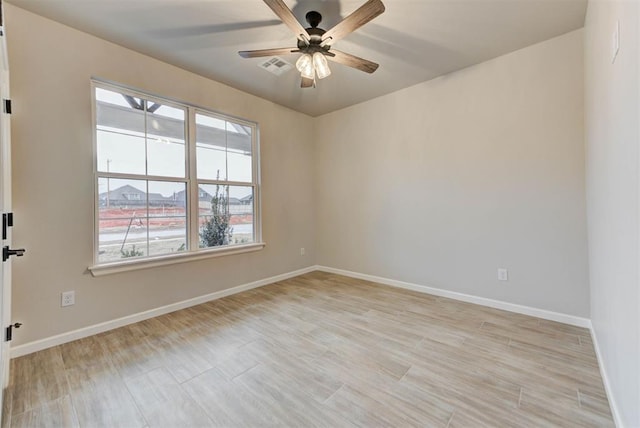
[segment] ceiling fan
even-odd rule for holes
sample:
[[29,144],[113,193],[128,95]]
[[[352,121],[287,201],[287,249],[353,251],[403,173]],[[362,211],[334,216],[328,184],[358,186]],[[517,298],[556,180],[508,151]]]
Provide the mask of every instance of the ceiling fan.
[[315,87],[316,77],[321,80],[331,74],[327,61],[328,60],[354,68],[369,73],[375,72],[379,65],[371,61],[333,49],[332,44],[359,28],[384,12],[385,8],[381,0],[369,0],[358,9],[327,31],[318,27],[322,19],[322,15],[316,11],[309,11],[305,17],[310,27],[305,29],[295,17],[293,13],[282,0],[263,0],[273,11],[295,34],[298,40],[297,47],[268,49],[245,51],[240,51],[239,55],[245,58],[249,58],[302,53],[296,64],[297,69],[301,72],[301,88]]

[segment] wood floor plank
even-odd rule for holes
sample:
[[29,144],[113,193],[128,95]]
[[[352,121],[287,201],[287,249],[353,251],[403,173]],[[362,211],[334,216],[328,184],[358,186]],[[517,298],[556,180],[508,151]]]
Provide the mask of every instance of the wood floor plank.
[[126,384],[143,415],[149,427],[178,427],[183,426],[204,427],[209,426],[213,423],[201,407],[189,396],[184,392],[179,384],[167,369],[159,368],[134,378],[127,378]]
[[69,391],[65,375],[64,365],[59,346],[11,360],[11,382],[12,414],[19,414],[31,409],[40,407],[47,403],[68,395]]
[[[240,347],[234,353],[229,353],[226,359],[218,359],[214,367],[225,376],[228,380],[232,380],[236,377],[258,365],[263,361],[262,356],[253,352],[248,351],[249,348],[245,347]],[[246,346],[252,346],[250,345],[256,342],[252,342]]]
[[580,407],[582,409],[590,414],[592,413],[600,416],[608,420],[608,419],[613,418],[611,412],[604,387],[599,387],[594,385],[589,387],[584,387],[578,388],[578,395]]
[[305,388],[300,388],[295,384],[291,382],[291,377],[276,375],[277,371],[259,365],[235,378],[232,383],[243,385],[248,391],[266,402],[273,413],[274,410],[283,421],[284,426],[307,427],[336,427],[349,425],[348,419],[344,419],[328,409],[312,397]]
[[111,365],[111,356],[109,351],[100,345],[100,343],[96,336],[91,336],[66,344],[60,345],[60,351],[65,369],[78,368],[89,368],[93,366],[100,366]]
[[79,423],[76,417],[74,408],[69,395],[66,395],[61,398],[44,404],[40,406],[12,416],[12,426],[17,427],[32,428],[43,427],[67,427],[71,428],[75,427],[79,427]]
[[4,389],[3,398],[2,408],[1,425],[2,428],[6,428],[11,426],[11,419],[12,409],[11,411],[12,403],[12,387],[8,387]]
[[589,330],[458,301],[385,286],[323,272],[312,273],[175,312],[15,359],[4,406],[3,426],[155,427],[194,426],[245,427],[368,427],[391,426],[466,427],[544,427],[614,426]]
[[577,393],[572,397],[563,396],[546,391],[542,394],[530,388],[524,388],[519,410],[527,414],[532,414],[544,420],[550,425],[561,425],[575,427],[615,427],[610,415],[604,415],[582,408],[578,403]]
[[[294,355],[280,352],[282,349],[265,341],[255,341],[240,350],[243,354],[251,356],[253,360],[257,362],[254,367],[260,364],[262,370],[270,370],[276,376],[286,378],[288,383],[295,386],[319,402],[323,402],[337,391],[344,383],[333,378],[329,373],[319,371],[313,365],[299,359]],[[238,373],[234,378],[238,376],[243,373]],[[251,367],[243,371],[244,372],[252,368]]]
[[211,420],[212,426],[221,427],[232,427],[236,426],[251,427],[270,427],[285,426],[286,416],[285,412],[277,406],[252,393],[243,386],[230,381],[220,372],[214,368],[184,383],[183,388],[205,411]]
[[99,334],[97,338],[104,351],[109,353],[111,360],[113,364],[123,377],[135,377],[162,366],[162,361],[160,353],[156,352],[144,335],[137,332],[138,325],[134,324],[135,325],[123,327],[106,333]]
[[81,426],[102,427],[112,427],[117,426],[140,427],[145,426],[147,423],[135,403],[119,372],[110,364],[104,365],[93,365],[89,367],[73,367],[66,370],[70,393],[78,420]]
[[390,427],[415,426],[415,420],[412,424],[409,418],[395,409],[388,407],[369,396],[358,391],[347,385],[345,385],[325,402],[325,406],[335,414],[340,416],[353,425],[363,427]]

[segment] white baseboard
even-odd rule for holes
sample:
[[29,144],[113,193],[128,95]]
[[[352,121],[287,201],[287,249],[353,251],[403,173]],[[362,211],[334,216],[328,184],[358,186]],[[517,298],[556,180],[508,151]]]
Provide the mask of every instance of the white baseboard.
[[580,327],[586,328],[590,328],[591,324],[589,319],[556,312],[491,299],[450,291],[428,286],[415,284],[381,277],[317,265],[316,269],[322,271],[383,284],[395,287],[424,293],[494,308],[527,315]]
[[86,327],[13,347],[10,348],[10,358],[15,358],[72,341],[107,331],[124,326],[186,308],[252,289],[267,285],[317,270],[314,265],[306,268],[282,274],[197,297],[124,317]]
[[610,407],[616,428],[624,428],[620,414],[614,397],[606,370],[606,369],[603,363],[603,359],[596,333],[592,325],[589,327],[592,339],[601,375]]

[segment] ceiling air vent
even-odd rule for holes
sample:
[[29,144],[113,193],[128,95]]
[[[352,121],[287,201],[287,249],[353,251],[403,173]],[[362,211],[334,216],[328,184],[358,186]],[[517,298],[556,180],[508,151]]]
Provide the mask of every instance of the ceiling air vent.
[[259,67],[264,69],[274,74],[279,76],[293,68],[291,64],[282,59],[278,57],[272,57],[258,64]]

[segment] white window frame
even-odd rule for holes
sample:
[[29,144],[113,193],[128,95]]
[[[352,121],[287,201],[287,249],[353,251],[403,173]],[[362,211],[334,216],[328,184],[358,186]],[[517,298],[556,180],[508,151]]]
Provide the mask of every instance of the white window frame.
[[[266,245],[262,240],[261,215],[259,128],[257,123],[184,102],[151,94],[122,85],[94,78],[91,82],[93,159],[94,185],[94,208],[93,265],[89,267],[90,272],[95,276],[166,265],[261,250]],[[167,177],[142,174],[107,173],[98,171],[97,146],[96,88],[117,92],[180,109],[185,110],[185,166],[186,176],[182,178]],[[182,252],[153,256],[148,256],[109,262],[99,262],[99,213],[100,205],[98,184],[99,178],[103,178],[178,182],[186,184],[186,199],[185,203],[187,227],[187,249]],[[222,180],[212,180],[198,179],[197,174],[196,141],[196,114],[202,114],[252,128],[252,183]],[[253,220],[254,242],[247,244],[239,244],[205,248],[199,247],[199,183],[249,187],[253,187]]]

